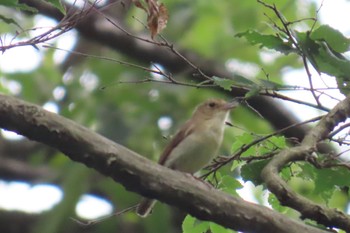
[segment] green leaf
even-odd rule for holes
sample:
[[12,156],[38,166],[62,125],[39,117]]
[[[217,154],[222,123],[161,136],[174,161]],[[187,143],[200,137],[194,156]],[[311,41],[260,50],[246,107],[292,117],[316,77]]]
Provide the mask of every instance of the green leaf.
[[213,79],[214,83],[225,90],[230,91],[231,91],[232,87],[235,83],[233,80],[229,79],[216,77],[214,75]]
[[319,56],[316,56],[316,61],[320,69],[320,71],[336,77],[337,81],[338,87],[343,94],[346,95],[349,93],[348,86],[349,86],[350,76],[349,77],[350,71],[350,61],[341,55],[336,53],[330,49],[326,43],[322,43],[319,51]]
[[348,86],[349,86],[350,76],[349,77],[350,71],[350,61],[348,60],[344,57],[339,54],[335,53],[330,49],[326,43],[321,43],[320,46],[319,53],[315,58],[315,59],[320,71],[329,75],[334,76],[335,76],[337,80],[338,87],[343,94],[346,95],[349,93]]
[[0,5],[2,5],[8,7],[12,7],[20,10],[27,11],[34,13],[36,13],[38,12],[36,8],[31,7],[25,4],[19,3],[18,4],[18,0],[2,0],[0,1]]
[[235,86],[246,87],[251,87],[257,85],[255,82],[251,80],[238,75],[235,76],[231,79],[234,83]]
[[10,7],[14,7],[18,4],[18,0],[2,0],[1,2],[0,0],[0,5],[8,6]]
[[193,216],[187,215],[183,221],[182,224],[182,229],[183,233],[191,232],[191,228],[192,229],[194,224],[195,218],[191,217]]
[[301,32],[295,31],[295,33],[298,44],[306,57],[307,57],[310,62],[318,72],[320,72],[314,57],[318,52],[319,47],[317,43],[310,39],[308,32]]
[[260,93],[261,89],[258,85],[253,86],[245,95],[245,98],[248,99],[256,96]]
[[285,87],[284,85],[280,84],[279,83],[264,79],[259,79],[259,84],[260,84],[262,88],[270,90],[279,90],[281,88]]
[[182,224],[182,229],[183,233],[203,233],[207,232],[207,231],[210,226],[209,222],[201,221],[189,215],[187,215],[184,220]]
[[236,190],[241,188],[243,187],[241,183],[233,177],[231,176],[226,175],[222,177],[219,183],[219,187],[218,188],[223,191],[228,193],[234,196],[239,196],[236,191]]
[[267,140],[267,143],[272,145],[274,147],[278,147],[279,149],[283,149],[287,147],[286,140],[284,136],[273,136]]
[[235,231],[228,229],[218,224],[211,222],[210,223],[210,227],[211,233],[231,233],[235,232]]
[[328,25],[322,25],[315,30],[311,32],[310,37],[312,40],[319,41],[324,41],[335,51],[339,53],[341,53],[345,52],[349,50],[350,43],[350,39],[346,38],[341,32],[333,28]]
[[338,87],[343,94],[346,95],[349,93],[348,87],[350,83],[350,61],[343,56],[332,48],[324,41],[315,41],[311,39],[308,32],[304,33],[297,32],[296,34],[298,39],[298,42],[304,53],[308,59],[315,69],[319,72],[325,73],[331,76],[335,76],[337,80]]
[[[236,138],[235,142],[232,144],[231,148],[231,152],[233,153],[237,152],[240,148],[252,142],[254,139],[253,135],[252,135],[248,133],[245,133],[237,137]],[[254,147],[250,147],[247,151],[243,152],[241,156],[246,156],[255,155],[255,149]]]
[[350,67],[350,62],[344,57],[339,54],[334,53],[329,47],[326,43],[320,43],[320,47],[318,52],[319,52],[315,57],[321,72],[328,73],[326,74],[337,76],[342,76],[346,77],[349,75]]
[[327,203],[330,201],[333,196],[334,192],[340,188],[345,187],[350,187],[350,179],[349,181],[350,174],[350,170],[340,167],[328,168],[322,169],[318,169],[308,163],[304,163],[299,165],[301,171],[295,175],[298,177],[314,182],[314,194],[320,197]]
[[257,186],[263,183],[263,182],[260,176],[262,170],[270,160],[263,160],[261,161],[257,161],[246,164],[242,166],[241,171],[241,176],[244,181],[250,181],[256,186]]
[[13,24],[17,26],[22,30],[23,30],[19,24],[13,19],[12,18],[8,18],[2,15],[0,15],[0,20],[4,21],[6,24]]
[[219,86],[225,90],[231,91],[232,87],[233,86],[237,87],[241,87],[249,89],[255,86],[257,86],[257,84],[250,80],[241,76],[235,76],[234,78],[230,79],[213,76],[214,77],[212,77],[215,84]]
[[296,176],[302,178],[306,180],[315,180],[316,175],[316,171],[315,167],[308,163],[301,163],[303,164],[299,164],[300,169],[301,167],[301,172],[295,174]]
[[337,167],[339,168],[317,169],[316,172],[316,176],[314,181],[315,183],[315,187],[314,192],[319,195],[327,202],[332,196],[334,192],[337,187],[346,187],[344,186],[350,187],[350,172],[347,168]]
[[230,172],[231,171],[235,171],[233,170],[239,169],[239,168],[241,165],[239,161],[234,160],[234,161],[231,162]]
[[256,147],[257,154],[262,155],[267,154],[265,153],[270,153],[274,151],[283,149],[287,147],[285,138],[282,136],[274,136],[264,141],[257,146]]
[[271,205],[274,210],[276,210],[281,213],[285,213],[288,209],[288,208],[281,205],[279,201],[274,194],[270,193],[269,194],[268,199],[268,203]]
[[237,37],[244,37],[253,45],[260,44],[260,48],[265,47],[269,49],[273,49],[282,53],[286,54],[286,55],[292,52],[295,52],[295,49],[288,43],[284,41],[279,37],[274,35],[265,35],[260,33],[253,30],[249,30],[235,35]]
[[292,168],[296,166],[298,167],[298,165],[294,164],[293,164],[289,167],[285,167],[280,171],[280,175],[283,180],[286,181],[290,181],[291,179],[292,177],[293,179],[293,172],[290,171],[294,169]]
[[66,14],[66,11],[60,0],[45,0],[48,2],[53,5],[53,6],[59,10],[60,10],[61,13]]
[[295,89],[298,87],[296,86],[290,85],[286,85],[275,82],[270,80],[262,79],[258,79],[260,88],[263,89],[273,90],[290,89]]
[[201,221],[189,215],[187,215],[184,220],[182,224],[182,229],[183,233],[207,233],[209,228],[211,231],[211,233],[233,233],[236,231],[231,230],[221,226],[221,225],[212,222],[206,221]]

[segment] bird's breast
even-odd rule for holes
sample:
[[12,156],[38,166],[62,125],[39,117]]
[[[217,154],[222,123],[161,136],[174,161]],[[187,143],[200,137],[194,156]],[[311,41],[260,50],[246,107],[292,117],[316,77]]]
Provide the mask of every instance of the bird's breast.
[[204,130],[197,130],[188,136],[182,141],[180,142],[178,146],[173,149],[164,165],[173,169],[189,173],[194,173],[198,171],[209,164],[212,159],[216,156],[223,137],[223,129],[216,127],[213,129],[208,128]]

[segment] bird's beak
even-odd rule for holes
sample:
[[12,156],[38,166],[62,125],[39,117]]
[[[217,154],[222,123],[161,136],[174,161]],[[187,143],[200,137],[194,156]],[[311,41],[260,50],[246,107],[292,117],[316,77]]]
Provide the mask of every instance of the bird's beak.
[[240,102],[239,101],[235,99],[235,100],[232,101],[225,104],[223,107],[224,110],[229,110],[234,108],[238,106]]

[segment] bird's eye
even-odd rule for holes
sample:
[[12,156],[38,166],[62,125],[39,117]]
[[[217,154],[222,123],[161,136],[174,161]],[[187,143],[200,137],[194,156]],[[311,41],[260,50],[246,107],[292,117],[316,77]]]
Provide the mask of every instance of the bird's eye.
[[216,104],[215,102],[211,102],[207,105],[209,105],[209,107],[213,108],[214,106],[215,108]]

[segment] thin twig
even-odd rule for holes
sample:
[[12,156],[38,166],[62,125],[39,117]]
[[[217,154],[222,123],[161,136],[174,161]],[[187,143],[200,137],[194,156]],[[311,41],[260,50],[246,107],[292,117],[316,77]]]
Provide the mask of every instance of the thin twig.
[[188,59],[184,56],[178,51],[175,48],[175,46],[167,41],[166,38],[161,35],[159,35],[160,37],[163,41],[164,42],[160,44],[168,48],[176,55],[184,61],[200,74],[203,77],[210,81],[213,81],[213,78],[205,74],[199,67],[194,64]]
[[18,42],[17,43],[13,43],[13,41],[16,37],[22,33],[26,33],[30,30],[36,30],[39,28],[28,29],[18,33],[17,34],[11,41],[8,45],[4,45],[4,41],[1,42],[2,46],[0,47],[0,51],[4,52],[9,49],[16,47],[29,46],[27,45],[37,48],[37,45],[48,41],[60,36],[61,35],[69,31],[74,28],[75,25],[90,12],[91,8],[85,9],[85,7],[84,6],[82,10],[70,12],[68,8],[67,13],[57,25],[53,27],[49,30],[39,35],[27,40]]
[[118,212],[113,213],[109,215],[104,216],[93,220],[85,221],[79,220],[71,217],[71,221],[72,220],[80,225],[81,225],[85,227],[94,225],[104,221],[112,217],[119,216],[127,212],[135,210],[137,208],[138,204],[135,205],[130,207],[129,207]]
[[319,98],[315,93],[312,81],[312,76],[308,66],[305,54],[304,54],[302,49],[298,44],[296,39],[294,33],[289,27],[289,25],[293,24],[291,22],[287,22],[283,16],[279,11],[275,5],[276,4],[271,5],[264,2],[260,0],[257,0],[259,3],[268,8],[272,10],[278,18],[282,24],[284,28],[282,29],[275,24],[278,30],[279,30],[286,34],[289,40],[295,47],[299,52],[302,58],[305,70],[307,74],[310,87],[310,91],[312,94],[317,104],[321,108],[323,107],[320,101],[319,102]]
[[259,94],[267,96],[269,96],[274,98],[278,98],[284,100],[296,103],[311,107],[317,109],[322,110],[328,112],[330,111],[330,109],[323,106],[317,105],[300,100],[294,99],[284,95],[280,94],[275,91],[269,92],[266,88],[265,92]]
[[345,129],[346,128],[350,127],[350,123],[347,123],[342,125],[337,129],[333,131],[333,132],[328,135],[328,139],[329,137],[330,139],[340,132],[341,131]]
[[222,161],[216,166],[207,173],[201,176],[201,178],[205,178],[212,173],[216,171],[230,162],[239,158],[241,155],[243,153],[253,146],[254,146],[267,139],[273,136],[280,134],[285,131],[291,128],[309,123],[319,120],[324,116],[317,116],[319,117],[315,117],[303,122],[293,124],[289,126],[282,129],[276,131],[270,134],[255,140],[252,142],[248,144],[244,145],[237,151],[232,155]]
[[310,91],[312,94],[318,106],[322,107],[322,105],[320,101],[319,102],[319,98],[315,93],[312,80],[312,75],[310,71],[307,63],[306,56],[307,55],[303,54],[302,57],[303,62],[308,79],[310,87]]

